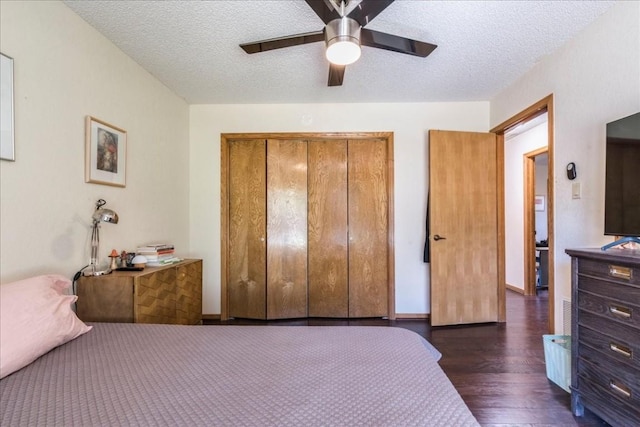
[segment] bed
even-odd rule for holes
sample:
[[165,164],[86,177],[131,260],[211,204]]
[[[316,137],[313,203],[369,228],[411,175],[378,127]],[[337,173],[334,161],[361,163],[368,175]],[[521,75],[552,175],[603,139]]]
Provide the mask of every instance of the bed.
[[[437,362],[441,354],[417,333],[399,328],[361,326],[197,326],[97,323],[85,325],[76,318],[72,322],[83,331],[10,373],[0,380],[0,425],[15,426],[27,425],[94,426],[118,425],[269,426],[478,426],[477,422]],[[9,298],[0,297],[4,309]]]

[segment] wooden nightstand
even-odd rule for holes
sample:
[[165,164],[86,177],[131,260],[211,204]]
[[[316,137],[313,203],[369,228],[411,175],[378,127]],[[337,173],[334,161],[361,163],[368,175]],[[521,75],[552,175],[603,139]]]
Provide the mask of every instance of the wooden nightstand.
[[109,275],[81,277],[77,282],[77,316],[87,322],[155,323],[174,324],[200,324],[202,320],[202,259],[188,259],[179,263],[160,267],[148,267],[141,271],[115,271]]

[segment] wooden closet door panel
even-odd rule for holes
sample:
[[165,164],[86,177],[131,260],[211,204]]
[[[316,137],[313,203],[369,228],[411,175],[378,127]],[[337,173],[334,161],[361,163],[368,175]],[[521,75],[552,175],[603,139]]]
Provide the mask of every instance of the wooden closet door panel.
[[307,317],[307,143],[302,140],[268,140],[267,145],[267,319]]
[[266,319],[266,145],[264,140],[240,140],[229,142],[229,209],[228,292],[229,316],[233,317]]
[[308,142],[308,288],[309,292],[308,307],[310,317],[348,317],[348,233],[347,210],[347,142],[343,140],[317,140]]
[[385,140],[373,139],[369,140],[348,140],[348,188],[349,206],[348,210],[349,228],[349,317],[379,317],[388,315],[388,264],[387,251],[388,238],[387,149]]

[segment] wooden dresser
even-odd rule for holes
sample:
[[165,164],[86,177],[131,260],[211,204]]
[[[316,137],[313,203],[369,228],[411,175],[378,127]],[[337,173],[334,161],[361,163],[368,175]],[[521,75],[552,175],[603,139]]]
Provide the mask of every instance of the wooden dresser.
[[93,277],[81,277],[77,283],[77,313],[79,318],[87,322],[157,323],[172,324],[200,324],[202,319],[202,260],[190,259],[172,265],[159,267],[148,267],[141,271],[115,271],[108,275]]
[[572,373],[571,381],[573,415],[582,416],[585,407],[613,426],[640,426],[640,251],[613,249],[602,251],[598,249],[566,250],[572,258]]

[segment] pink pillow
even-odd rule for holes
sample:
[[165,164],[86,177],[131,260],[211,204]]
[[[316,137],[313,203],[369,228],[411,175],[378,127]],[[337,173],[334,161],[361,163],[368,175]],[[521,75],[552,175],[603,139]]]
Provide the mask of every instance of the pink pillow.
[[0,286],[0,379],[20,369],[54,348],[71,340],[89,331],[91,327],[86,325],[79,319],[71,308],[71,304],[76,301],[77,296],[64,294],[71,285],[71,280],[59,275],[42,275]]

